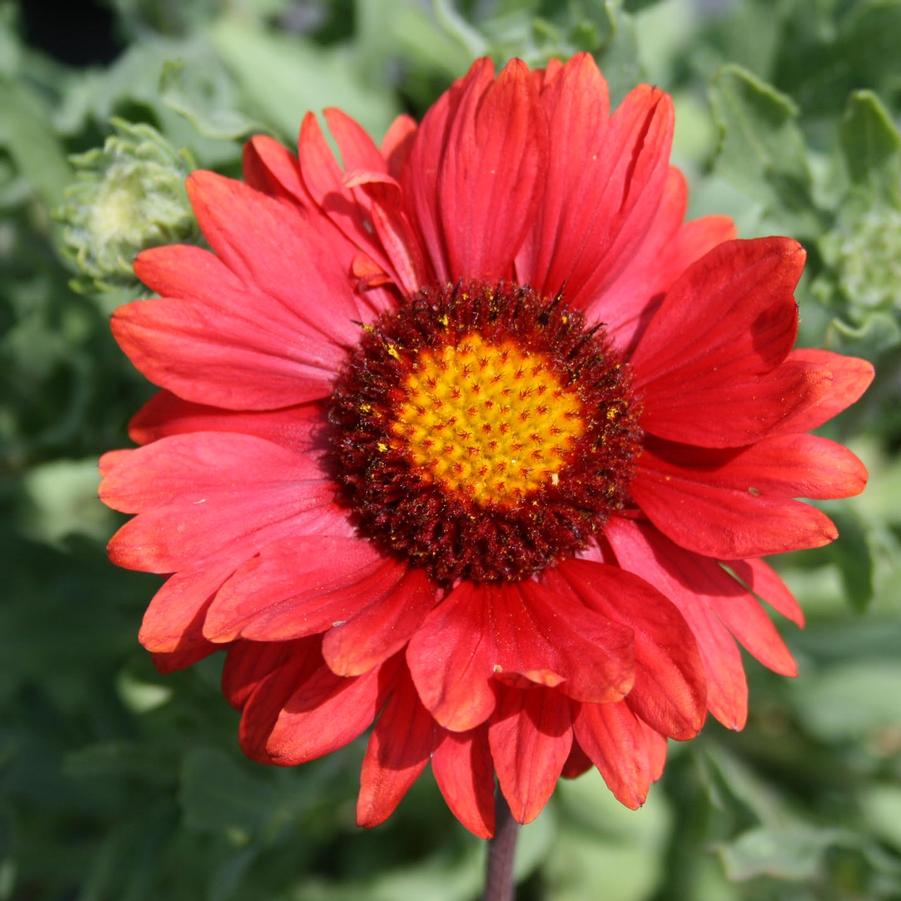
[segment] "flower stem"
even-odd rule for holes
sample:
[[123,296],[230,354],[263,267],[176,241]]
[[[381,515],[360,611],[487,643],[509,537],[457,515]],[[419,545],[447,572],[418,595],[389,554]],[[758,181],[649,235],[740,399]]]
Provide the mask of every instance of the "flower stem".
[[513,874],[516,846],[520,825],[513,817],[508,805],[499,789],[496,796],[496,826],[494,838],[489,841],[488,855],[484,901],[514,901],[514,887]]

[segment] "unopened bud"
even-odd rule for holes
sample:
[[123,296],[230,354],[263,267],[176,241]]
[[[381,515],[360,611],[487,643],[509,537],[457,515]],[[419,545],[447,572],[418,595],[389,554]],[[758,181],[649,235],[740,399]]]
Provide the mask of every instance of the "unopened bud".
[[135,255],[144,248],[167,243],[190,241],[196,236],[196,226],[184,185],[185,178],[195,165],[187,150],[176,151],[154,127],[115,119],[111,121],[116,131],[106,139],[104,146],[73,157],[77,178],[68,187],[56,216],[62,223],[63,251],[79,271],[72,287],[81,291],[104,291],[134,282],[132,266]]

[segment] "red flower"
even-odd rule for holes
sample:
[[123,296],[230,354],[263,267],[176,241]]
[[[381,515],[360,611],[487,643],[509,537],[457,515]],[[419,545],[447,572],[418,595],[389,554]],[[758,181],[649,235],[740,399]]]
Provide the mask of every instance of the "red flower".
[[667,738],[689,739],[701,729],[707,710],[732,729],[745,723],[747,689],[737,640],[768,668],[793,676],[795,664],[756,596],[800,625],[802,611],[762,556],[826,544],[837,532],[824,513],[793,498],[841,498],[863,490],[866,470],[845,448],[807,433],[855,401],[873,378],[869,363],[817,350],[794,350],[798,317],[793,291],[803,268],[804,250],[786,237],[737,241],[726,217],[685,221],[685,179],[667,163],[674,117],[669,96],[654,87],[637,87],[610,116],[605,83],[589,56],[536,72],[513,60],[498,77],[484,59],[437,101],[420,125],[400,116],[378,149],[356,123],[336,109],[325,114],[344,163],[337,164],[312,114],[302,122],[298,159],[269,138],[253,138],[245,152],[245,183],[196,171],[187,187],[211,251],[174,245],[141,253],[135,272],[160,297],[127,304],[113,318],[114,335],[136,366],[163,390],[134,418],[130,435],[144,447],[105,455],[101,496],[113,508],[137,515],[112,538],[110,555],[121,566],[171,575],[151,602],[139,637],[164,670],[185,666],[221,648],[227,651],[222,690],[241,713],[240,744],[254,760],[291,766],[335,750],[374,726],[363,766],[357,818],[366,826],[384,821],[429,762],[450,809],[477,836],[492,834],[494,774],[517,820],[536,817],[561,775],[576,775],[594,763],[621,802],[636,808],[663,770]]

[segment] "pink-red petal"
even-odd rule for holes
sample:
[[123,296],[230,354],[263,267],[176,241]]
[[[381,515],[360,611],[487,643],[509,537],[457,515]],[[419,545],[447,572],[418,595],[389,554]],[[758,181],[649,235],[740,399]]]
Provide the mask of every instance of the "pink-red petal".
[[318,659],[317,641],[311,637],[292,642],[282,642],[266,643],[247,641],[238,641],[229,647],[222,673],[221,684],[223,695],[235,709],[242,710],[257,687],[271,674],[294,659],[305,658],[309,655],[313,655]]
[[442,730],[440,741],[432,753],[432,771],[439,788],[448,806],[460,822],[477,837],[486,839],[493,836],[495,825],[494,771],[487,738],[487,730],[483,728],[466,732],[453,732]]
[[803,611],[791,591],[775,570],[763,560],[750,558],[743,560],[730,560],[724,561],[747,588],[768,603],[771,607],[801,628],[805,626],[805,617]]
[[605,704],[581,704],[574,721],[574,731],[576,739],[588,757],[596,766],[615,797],[628,808],[636,809],[643,805],[656,773],[656,754],[651,752],[648,731],[625,702]]
[[368,606],[389,596],[404,577],[406,568],[402,563],[382,556],[369,542],[353,537],[299,534],[267,545],[259,554],[241,566],[222,588],[207,613],[203,632],[212,642],[229,642],[239,637],[259,641],[289,640],[325,631],[337,623],[348,620]]
[[837,538],[837,530],[827,516],[815,507],[783,497],[765,495],[757,491],[715,484],[702,471],[668,463],[645,447],[630,489],[634,500],[657,528],[682,547],[700,554],[722,559],[752,557],[823,546]]
[[498,706],[488,730],[489,743],[500,788],[514,818],[521,823],[531,822],[540,813],[553,791],[569,755],[572,743],[571,702],[558,692],[540,687],[523,690],[502,687]]
[[778,433],[790,433],[805,432],[818,427],[840,413],[859,399],[870,385],[876,373],[870,361],[817,349],[796,349],[789,356],[786,365],[796,369],[805,375],[809,384],[807,404],[796,408],[779,423],[777,429]]
[[317,460],[253,436],[221,433],[195,433],[168,437],[136,450],[114,452],[101,458],[101,499],[114,509],[140,514],[120,528],[108,544],[111,560],[124,567],[166,574],[203,564],[220,555],[230,557],[237,566],[264,545],[281,537],[308,531],[323,534],[347,534],[350,528],[345,515],[334,506],[332,484],[323,476]]
[[330,629],[324,637],[322,648],[323,655],[330,668],[339,675],[349,676],[362,674],[390,657],[405,646],[436,602],[438,591],[437,587],[423,570],[410,569],[385,596],[379,597],[345,622]]
[[484,602],[483,587],[464,581],[427,616],[422,626],[410,640],[406,653],[407,664],[421,700],[440,724],[453,731],[466,731],[479,725],[489,717],[495,706],[495,696],[491,683],[496,654],[494,647],[490,607]]
[[356,810],[357,824],[362,827],[371,828],[385,821],[394,811],[407,792],[429,763],[431,752],[436,742],[437,724],[419,701],[414,687],[408,675],[404,673],[397,680],[394,690],[372,732],[361,769],[361,781]]
[[706,713],[706,676],[694,636],[678,609],[659,591],[643,580],[617,567],[581,560],[571,560],[561,565],[548,579],[564,578],[585,604],[605,617],[629,626],[634,632],[636,669],[635,683],[627,698],[627,704],[646,722],[659,732],[680,739],[692,738],[701,730]]
[[605,526],[605,536],[611,545],[620,566],[651,583],[676,605],[694,634],[706,673],[708,710],[724,725],[737,731],[744,727],[747,715],[747,682],[739,649],[731,635],[716,615],[708,598],[698,592],[692,582],[690,573],[684,573],[679,565],[685,561],[678,549],[650,526],[615,517]]
[[304,208],[310,208],[310,200],[301,180],[300,169],[296,156],[276,140],[265,135],[256,135],[246,143],[243,153],[243,173],[245,183],[256,190]]
[[642,427],[656,436],[682,442],[715,447],[740,446],[758,440],[801,403],[796,395],[806,387],[790,370],[774,370],[787,356],[796,338],[798,314],[793,292],[803,268],[805,253],[798,243],[785,238],[763,238],[750,241],[730,241],[719,245],[687,269],[672,287],[644,331],[630,361],[644,401]]
[[154,395],[129,422],[129,436],[136,444],[147,444],[167,436],[200,432],[234,432],[253,435],[300,453],[318,452],[324,443],[321,436],[325,426],[325,411],[317,404],[306,404],[265,411],[231,411],[183,400],[167,391],[161,391]]
[[537,92],[525,64],[513,59],[483,92],[470,91],[465,94],[450,129],[438,178],[438,198],[451,278],[497,279],[510,274],[513,260],[529,226],[546,160],[545,123],[538,104]]
[[265,751],[274,763],[281,765],[297,765],[333,752],[358,737],[373,721],[396,677],[398,663],[391,661],[362,676],[349,679],[337,676],[324,666],[320,667],[289,696],[281,706],[265,745]]
[[807,434],[776,434],[748,447],[736,449],[701,448],[658,441],[648,441],[647,446],[660,469],[678,477],[689,471],[695,477],[715,486],[733,489],[756,496],[823,499],[849,497],[863,492],[867,479],[867,471],[862,462],[848,449],[825,438]]
[[547,585],[526,580],[518,585],[497,586],[486,598],[493,612],[494,639],[497,650],[494,673],[501,681],[512,674],[549,687],[559,686],[560,691],[576,700],[601,702],[620,699],[632,689],[635,677],[635,655],[632,628],[593,610],[578,601],[567,587],[559,582]]
[[169,577],[154,596],[145,612],[137,640],[151,653],[173,653],[208,645],[201,631],[206,612],[215,594],[234,570],[237,564],[234,560],[227,558],[187,569]]

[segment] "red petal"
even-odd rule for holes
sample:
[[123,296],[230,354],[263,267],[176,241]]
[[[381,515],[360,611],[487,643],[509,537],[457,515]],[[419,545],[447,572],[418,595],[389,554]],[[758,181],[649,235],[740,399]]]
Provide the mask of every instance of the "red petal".
[[494,617],[493,626],[497,651],[495,671],[498,678],[514,673],[550,687],[559,685],[560,690],[576,700],[599,701],[618,700],[631,690],[635,676],[632,629],[604,616],[600,616],[578,601],[565,584],[557,580],[546,585],[529,581],[510,585],[491,586],[492,592],[487,599]]
[[[270,300],[266,311],[276,319],[306,324],[334,341],[354,344],[358,337],[358,328],[354,323],[357,310],[343,263],[348,257],[349,248],[332,229],[323,228],[326,221],[316,215],[305,216],[299,211],[250,188],[242,183],[213,173],[197,170],[189,176],[186,187],[203,233],[218,256],[248,287],[255,286]],[[243,310],[248,305],[245,292]]]
[[589,320],[607,322],[607,330],[621,348],[629,347],[643,331],[668,289],[689,266],[720,243],[735,238],[735,225],[729,217],[711,216],[683,223],[687,200],[687,188],[684,177],[679,170],[671,167],[660,206],[643,243],[614,283],[604,290],[585,311]]
[[800,627],[804,628],[805,620],[803,611],[791,592],[777,573],[765,561],[758,559],[724,561],[747,587],[766,602],[778,612]]
[[576,739],[599,771],[616,798],[629,809],[636,809],[643,805],[656,771],[656,754],[650,753],[647,729],[624,702],[605,704],[581,704],[574,721],[574,730]]
[[592,762],[585,753],[574,738],[570,753],[564,766],[561,775],[565,778],[577,778],[585,773],[593,766]]
[[408,570],[397,584],[343,624],[329,630],[323,640],[322,653],[330,668],[337,674],[345,676],[359,675],[384,661],[402,648],[419,627],[428,613],[435,605],[438,588],[422,570]]
[[524,690],[501,688],[497,710],[488,729],[489,743],[500,787],[514,817],[519,823],[528,823],[537,817],[552,793],[569,755],[572,742],[570,702],[558,692],[539,687]]
[[298,642],[285,645],[298,649],[296,653],[289,654],[286,659],[258,681],[245,701],[239,726],[239,739],[241,747],[245,754],[257,762],[269,764],[274,762],[266,749],[266,744],[285,703],[314,673],[322,670],[321,656],[313,643]]
[[360,169],[387,172],[387,168],[385,158],[363,127],[340,109],[331,107],[323,111],[330,131],[338,147],[345,171]]
[[399,178],[411,150],[417,129],[417,122],[407,114],[401,114],[394,119],[385,134],[381,146],[381,153],[387,162],[388,173],[394,177]]
[[242,709],[258,686],[272,673],[294,659],[303,658],[311,654],[318,656],[315,639],[310,638],[292,642],[263,643],[248,641],[238,641],[228,649],[221,679],[221,685],[223,693],[231,705],[238,710]]
[[457,731],[471,728],[484,720],[494,705],[488,681],[492,675],[513,685],[525,680],[541,685],[556,686],[574,698],[589,700],[616,700],[630,691],[634,674],[631,630],[600,617],[583,606],[563,585],[551,595],[542,585],[527,582],[519,584],[471,586],[464,582],[432,612],[410,643],[407,660],[424,703],[443,726]]
[[319,434],[325,425],[325,413],[319,405],[307,404],[266,411],[229,411],[183,400],[164,390],[154,395],[135,415],[129,424],[129,436],[136,444],[148,444],[166,436],[198,432],[235,432],[257,436],[299,453],[317,450],[322,443]]
[[652,784],[662,777],[665,766],[668,747],[667,737],[661,735],[645,723],[640,721],[644,732]]
[[[758,601],[747,593],[728,595],[730,577],[714,561],[704,560],[701,568],[708,581],[707,592],[711,598],[718,617],[741,644],[763,665],[781,675],[791,677],[797,676],[798,672],[795,660],[778,632]],[[702,584],[699,577],[695,584]]]
[[493,78],[493,64],[484,58],[475,61],[466,76],[459,80],[430,107],[418,129],[402,176],[405,197],[407,201],[410,220],[415,223],[426,247],[439,284],[451,280],[438,200],[438,181],[451,127],[464,96],[471,94],[481,95]]
[[568,217],[568,228],[561,236],[545,286],[545,292],[565,287],[567,303],[579,308],[587,308],[618,277],[643,241],[660,205],[668,172],[668,162],[673,130],[673,109],[670,97],[656,88],[642,85],[630,92],[611,118],[601,144],[585,163],[586,171],[591,173],[589,180],[581,183],[578,195],[571,197],[572,212]]
[[268,545],[255,557],[243,565],[222,588],[207,614],[203,632],[211,641],[226,642],[240,637],[260,641],[288,640],[325,631],[338,622],[348,620],[362,609],[387,597],[403,579],[406,567],[395,560],[383,557],[369,542],[353,537],[298,535]]
[[695,597],[703,600],[729,630],[752,655],[767,667],[783,675],[792,676],[797,674],[796,664],[778,632],[756,599],[715,560],[687,552],[677,547],[651,529],[644,529],[643,534],[649,545],[668,568]]
[[243,173],[245,183],[256,190],[273,197],[282,199],[304,208],[309,208],[311,204],[310,199],[302,183],[299,164],[295,156],[286,148],[273,138],[263,135],[255,135],[245,145],[243,153]]
[[690,267],[670,290],[644,332],[631,360],[645,405],[642,426],[653,434],[678,441],[715,447],[738,446],[758,440],[803,400],[804,381],[785,369],[769,375],[788,355],[797,333],[797,308],[792,293],[803,268],[804,250],[794,242],[780,238],[724,242]]
[[168,653],[152,653],[151,657],[154,665],[158,672],[164,675],[194,666],[198,662],[216,652],[222,650],[221,646],[201,640],[196,643],[192,641],[186,649]]
[[491,838],[495,830],[494,770],[488,746],[486,729],[465,732],[442,731],[442,738],[432,754],[432,771],[441,792],[448,806],[460,822],[471,832],[480,838]]
[[[344,183],[345,171],[337,163],[314,114],[308,112],[302,123],[299,140],[299,154],[304,184],[323,215],[344,237],[351,245],[365,252],[380,268],[385,269],[388,264],[380,243],[373,233],[370,211],[370,202],[364,193],[347,187]],[[330,119],[336,123],[348,153],[344,161],[346,169],[363,169],[385,172],[386,166],[384,158],[376,151],[377,160],[371,152],[375,147],[357,124],[333,110]],[[367,159],[370,165],[359,165]],[[366,141],[371,145],[367,152]]]
[[594,196],[602,187],[594,187],[602,178],[604,160],[599,161],[605,141],[609,108],[607,84],[590,54],[580,53],[573,57],[541,93],[540,101],[548,120],[549,143],[547,165],[543,175],[542,198],[535,212],[534,222],[516,259],[517,274],[520,281],[546,293],[554,293],[561,285],[546,285],[550,269],[554,264],[558,243],[573,235],[571,229],[573,221],[583,221],[590,212]]
[[[672,279],[664,282],[659,263],[680,230],[686,210],[688,189],[684,176],[676,167],[669,167],[659,206],[641,242],[614,281],[592,300],[584,309],[588,320],[604,322],[609,334],[615,335],[619,346],[627,347],[634,332],[659,304]],[[683,269],[694,260],[685,260]]]
[[356,811],[357,825],[370,828],[385,821],[394,811],[409,789],[428,764],[435,741],[437,727],[431,716],[419,701],[414,686],[405,673],[397,682],[393,693],[373,730],[362,765],[361,782]]
[[274,763],[281,765],[297,765],[333,752],[356,738],[371,724],[396,677],[397,667],[393,661],[359,677],[348,679],[337,676],[324,666],[315,671],[282,705],[264,749]]
[[608,521],[604,533],[622,567],[641,576],[668,597],[678,608],[695,636],[707,678],[707,702],[709,711],[727,727],[738,730],[743,728],[747,714],[747,684],[740,652],[730,634],[717,617],[708,598],[694,589],[690,574],[683,573],[681,566],[688,557],[650,526],[615,517]]
[[634,631],[636,668],[635,684],[627,699],[629,706],[658,732],[683,740],[694,737],[703,726],[706,708],[706,679],[701,659],[693,633],[675,606],[662,594],[646,582],[617,567],[572,559],[558,568],[559,576],[567,580],[584,603],[604,616],[628,626]]
[[677,397],[674,391],[656,407],[648,420],[643,416],[642,425],[657,435],[679,435],[678,441],[715,448],[733,448],[754,443],[770,436],[784,432],[783,423],[792,421],[817,402],[823,390],[828,389],[826,377],[815,369],[805,365],[794,365],[790,359],[766,375],[750,375],[694,387],[691,392]]
[[99,488],[100,499],[111,508],[128,514],[181,502],[203,506],[212,494],[232,495],[236,493],[255,493],[274,483],[285,481],[293,484],[322,481],[323,475],[316,460],[250,435],[211,433],[196,433],[166,438],[142,448],[109,452],[101,457],[99,464],[102,479]]
[[229,557],[236,565],[254,554],[260,547],[287,534],[311,532],[344,535],[350,531],[345,514],[333,506],[333,488],[319,470],[317,461],[253,436],[221,433],[199,433],[168,437],[136,450],[106,454],[101,460],[100,498],[116,510],[141,513],[117,531],[109,545],[110,558],[120,566],[154,572],[169,573],[208,562],[215,556]]
[[491,684],[495,656],[489,604],[485,603],[485,586],[463,582],[427,616],[422,626],[409,642],[406,654],[407,663],[421,700],[441,725],[454,731],[466,731],[485,721],[495,708],[495,697]]
[[398,184],[388,176],[377,173],[357,171],[345,176],[345,184],[351,187],[359,187],[371,202],[370,211],[373,226],[383,249],[391,278],[403,292],[411,296],[422,286],[431,281],[430,269],[419,239],[402,206],[402,194]]
[[221,586],[234,570],[237,563],[230,558],[213,563],[206,562],[198,568],[192,568],[171,576],[157,592],[151,601],[145,613],[138,637],[141,644],[149,651],[156,653],[169,653],[208,645],[207,640],[203,637],[202,628],[205,615],[211,601]]
[[801,246],[789,238],[761,238],[726,242],[715,248],[691,266],[668,294],[646,331],[633,357],[640,384],[649,385],[658,380],[669,380],[673,374],[695,375],[697,370],[705,372],[720,364],[737,364],[737,372],[766,373],[786,358],[794,342],[797,325],[797,312],[793,292],[803,269],[805,254]]
[[786,364],[806,374],[811,385],[807,392],[807,403],[795,409],[779,423],[777,429],[779,433],[806,432],[821,425],[840,413],[861,397],[874,378],[874,368],[869,361],[816,349],[796,349],[790,355]]
[[119,307],[114,314],[111,325],[115,339],[136,368],[155,384],[168,389],[191,401],[235,409],[268,409],[320,399],[329,396],[336,372],[344,357],[343,351],[333,343],[289,332],[274,333],[263,317],[255,321],[181,300],[163,298],[130,303]]
[[670,242],[661,249],[661,253],[654,263],[655,275],[660,292],[667,290],[688,267],[718,245],[736,239],[736,227],[732,219],[727,216],[710,215],[682,223]]
[[822,546],[834,540],[838,533],[826,515],[812,506],[785,498],[761,495],[712,483],[704,472],[666,463],[645,447],[630,489],[634,500],[657,527],[680,546],[697,553],[722,559],[759,556]]
[[472,91],[465,94],[450,129],[438,179],[438,195],[451,278],[498,279],[510,273],[513,259],[529,227],[546,158],[545,123],[538,104],[537,92],[525,64],[513,59],[483,92]]
[[766,438],[749,447],[737,449],[709,449],[656,441],[648,442],[656,467],[678,478],[687,470],[696,478],[710,485],[737,490],[754,496],[799,497],[820,499],[846,497],[859,494],[866,486],[867,472],[861,461],[849,450],[827,439],[807,434],[781,434]]

